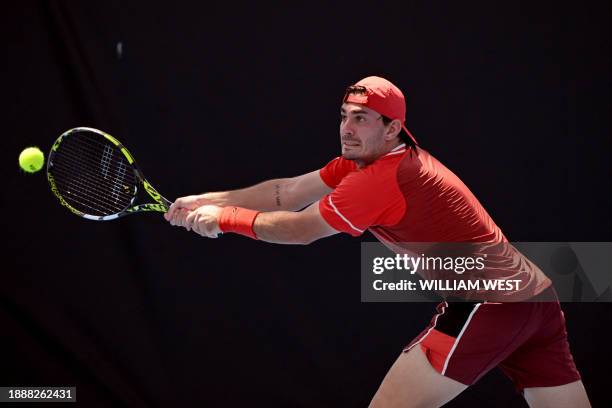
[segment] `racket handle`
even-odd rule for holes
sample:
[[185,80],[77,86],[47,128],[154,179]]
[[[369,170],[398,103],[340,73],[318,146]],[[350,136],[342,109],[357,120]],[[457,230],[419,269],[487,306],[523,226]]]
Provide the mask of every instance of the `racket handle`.
[[168,200],[164,197],[160,195],[160,198],[162,203],[166,208],[167,210],[172,204],[172,202]]

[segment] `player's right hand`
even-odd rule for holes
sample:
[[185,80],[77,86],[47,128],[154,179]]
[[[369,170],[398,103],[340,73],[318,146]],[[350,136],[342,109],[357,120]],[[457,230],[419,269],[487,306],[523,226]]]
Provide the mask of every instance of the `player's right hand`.
[[177,211],[181,209],[186,210],[192,211],[204,205],[215,204],[215,203],[206,198],[204,193],[200,195],[193,195],[177,198],[164,215],[165,219],[168,221],[172,220],[176,215]]

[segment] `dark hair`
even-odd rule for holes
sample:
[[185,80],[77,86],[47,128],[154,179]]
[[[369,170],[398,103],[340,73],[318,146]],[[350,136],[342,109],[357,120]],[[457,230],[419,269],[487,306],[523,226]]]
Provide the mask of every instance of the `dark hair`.
[[[411,149],[415,151],[416,151],[416,145],[412,138],[408,136],[402,127],[398,136],[401,142],[405,144],[407,149]],[[392,119],[389,118],[383,115],[381,115],[382,120],[384,125],[387,126],[391,123]]]
[[352,85],[346,88],[345,94],[343,98],[343,102],[347,102],[346,101],[349,95],[366,95],[367,93],[367,88],[363,86],[357,85]]
[[[342,102],[346,102],[349,95],[363,95],[367,94],[367,88],[363,86],[357,85],[352,85],[347,88]],[[402,128],[398,136],[401,142],[405,144],[407,149],[410,149],[418,153],[416,148],[416,144],[411,137],[407,135],[405,131]],[[381,115],[382,120],[384,125],[388,126],[391,122],[393,120],[383,115]]]

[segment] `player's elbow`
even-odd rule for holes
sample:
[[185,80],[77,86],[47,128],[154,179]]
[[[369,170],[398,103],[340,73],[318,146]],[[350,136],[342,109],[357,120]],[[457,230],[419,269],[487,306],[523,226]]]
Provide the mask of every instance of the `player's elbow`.
[[298,244],[301,245],[308,245],[317,240],[318,238],[319,237],[309,236],[305,236],[300,239]]
[[299,232],[295,231],[288,238],[287,242],[296,245],[308,245],[314,241],[317,239],[313,237],[308,233],[304,231]]
[[327,223],[320,215],[317,204],[314,204],[302,211],[290,214],[291,222],[285,225],[287,226],[286,231],[291,237],[292,243],[302,245],[308,245],[319,239],[332,235],[338,232],[330,226]]
[[331,235],[337,231],[328,231],[327,229],[317,228],[317,226],[312,224],[308,226],[308,228],[303,230],[299,238],[299,245],[308,245],[318,240],[327,236]]
[[308,245],[320,238],[316,232],[309,228],[295,228],[292,235],[291,240],[292,243],[298,245]]
[[285,181],[281,187],[279,193],[281,201],[282,199],[284,209],[288,211],[297,211],[301,209],[297,197],[299,193],[298,181],[297,178],[290,178]]

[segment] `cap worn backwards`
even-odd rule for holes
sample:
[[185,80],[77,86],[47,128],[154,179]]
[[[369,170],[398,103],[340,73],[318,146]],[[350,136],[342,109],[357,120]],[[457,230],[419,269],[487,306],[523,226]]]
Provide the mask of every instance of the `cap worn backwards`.
[[408,130],[405,125],[405,119],[406,107],[404,95],[399,88],[389,81],[383,78],[375,76],[369,76],[348,87],[343,99],[343,103],[354,103],[361,104],[392,120],[399,119],[402,124],[402,128],[416,144],[418,144],[415,138]]

